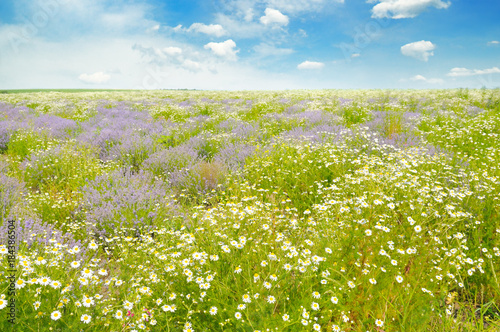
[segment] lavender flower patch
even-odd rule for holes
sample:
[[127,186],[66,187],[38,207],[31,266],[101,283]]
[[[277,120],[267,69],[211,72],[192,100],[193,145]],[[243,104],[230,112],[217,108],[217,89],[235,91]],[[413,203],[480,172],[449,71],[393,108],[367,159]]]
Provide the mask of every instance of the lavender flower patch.
[[134,235],[139,231],[148,231],[161,226],[165,226],[164,221],[166,217],[176,214],[176,205],[169,197],[169,192],[165,183],[155,179],[152,173],[143,171],[134,173],[127,169],[119,169],[107,174],[100,175],[81,188],[83,196],[79,209],[84,213],[90,232],[100,235],[112,236],[116,230],[123,230],[128,234]]

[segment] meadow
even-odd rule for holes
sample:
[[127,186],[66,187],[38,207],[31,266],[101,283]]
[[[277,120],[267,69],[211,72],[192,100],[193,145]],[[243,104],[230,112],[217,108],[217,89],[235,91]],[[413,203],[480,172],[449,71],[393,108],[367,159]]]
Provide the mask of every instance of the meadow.
[[[213,92],[209,91],[137,91],[0,93],[0,331],[47,331],[496,331],[500,330],[500,90],[459,90],[350,90]],[[15,229],[15,273],[9,265],[8,229]],[[15,325],[8,321],[9,308],[15,303]]]

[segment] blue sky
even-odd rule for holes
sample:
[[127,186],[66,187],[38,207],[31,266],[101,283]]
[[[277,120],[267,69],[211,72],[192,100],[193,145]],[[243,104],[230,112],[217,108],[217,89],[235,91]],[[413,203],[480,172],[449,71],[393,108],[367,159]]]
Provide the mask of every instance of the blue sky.
[[195,89],[230,89],[413,88],[500,87],[500,2],[496,0],[475,1],[465,0],[191,0],[176,1],[64,0],[1,0],[0,5],[0,89],[19,88],[113,88],[146,89],[182,88]]

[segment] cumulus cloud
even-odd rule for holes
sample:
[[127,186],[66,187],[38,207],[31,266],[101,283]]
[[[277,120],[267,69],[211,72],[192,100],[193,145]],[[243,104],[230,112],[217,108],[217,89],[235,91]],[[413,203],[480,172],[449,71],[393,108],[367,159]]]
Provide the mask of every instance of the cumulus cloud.
[[93,84],[99,84],[107,82],[110,78],[110,75],[106,74],[102,72],[97,72],[95,73],[90,75],[85,73],[81,74],[78,78],[82,81],[86,83]]
[[324,7],[324,6],[333,2],[340,3],[344,3],[344,0],[268,0],[267,3],[270,7],[276,8],[279,10],[292,14],[296,14],[304,12],[321,11]]
[[273,24],[282,25],[288,25],[289,21],[289,18],[278,10],[269,8],[265,8],[265,16],[260,17],[260,22],[265,25]]
[[201,66],[202,65],[198,62],[187,59],[182,63],[182,67],[191,71],[196,72],[202,69]]
[[171,47],[167,47],[163,48],[163,52],[167,54],[168,55],[173,56],[177,56],[182,54],[182,49],[178,47],[174,47],[170,46]]
[[297,66],[297,68],[301,70],[314,69],[321,69],[324,67],[324,63],[319,62],[305,61],[304,61]]
[[407,44],[401,47],[401,53],[406,56],[409,56],[422,61],[428,61],[429,57],[434,55],[433,50],[435,49],[435,45],[431,42],[422,40],[422,41],[415,42]]
[[371,0],[370,3],[379,2],[372,9],[372,18],[391,18],[393,19],[410,18],[416,17],[429,7],[434,7],[438,9],[447,9],[451,4],[451,2],[445,2],[441,0]]
[[268,56],[279,56],[288,55],[294,52],[294,50],[289,48],[279,48],[273,45],[266,43],[262,43],[258,45],[257,45],[253,48],[255,52],[261,54],[259,55]]
[[202,33],[209,35],[213,35],[217,37],[220,37],[226,35],[227,33],[222,26],[218,24],[214,24],[206,25],[202,23],[194,23],[186,30],[191,32],[192,31]]
[[236,58],[236,53],[240,51],[235,49],[236,45],[236,43],[231,39],[219,43],[211,42],[205,45],[204,46],[205,49],[210,49],[215,55],[226,58],[230,60],[235,60]]
[[490,74],[500,74],[500,70],[498,67],[494,67],[486,69],[481,70],[479,69],[474,69],[460,68],[456,67],[451,69],[447,76],[452,77],[457,77],[474,76]]
[[500,44],[500,42],[495,40],[489,42],[486,44],[491,46],[492,45],[496,45]]
[[411,81],[419,81],[432,84],[443,84],[445,80],[437,78],[432,78],[428,79],[421,75],[416,75],[410,78]]

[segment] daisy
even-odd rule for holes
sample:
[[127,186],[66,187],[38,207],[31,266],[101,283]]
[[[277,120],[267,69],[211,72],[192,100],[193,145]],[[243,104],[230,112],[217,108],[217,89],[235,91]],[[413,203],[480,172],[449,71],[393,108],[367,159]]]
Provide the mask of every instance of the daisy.
[[271,303],[275,303],[276,300],[274,296],[268,296],[267,299],[268,303],[273,304]]
[[216,315],[218,310],[217,307],[213,306],[214,307],[211,307],[209,312],[210,312],[211,315]]
[[338,298],[336,296],[332,296],[334,297],[331,297],[331,302],[335,304],[339,303],[338,302]]
[[311,304],[311,305],[312,310],[315,310],[316,311],[320,309],[320,307],[318,303],[314,302]]
[[88,297],[84,296],[83,301],[83,306],[87,307],[91,307],[89,306],[94,305],[94,301],[92,297]]
[[242,296],[242,301],[246,303],[251,303],[251,298],[249,294],[246,294]]
[[316,331],[320,331],[321,330],[321,326],[320,325],[316,323],[316,324],[313,325],[313,329]]
[[3,298],[0,298],[0,310],[6,307],[8,303],[8,301]]
[[[37,302],[33,303],[34,309],[36,310],[40,307],[41,303],[40,301],[35,301]],[[0,301],[0,310],[1,308],[1,299]]]
[[125,309],[130,310],[132,309],[133,305],[134,304],[128,301],[125,301],[123,304]]
[[235,314],[235,318],[239,320],[239,318],[240,320],[242,316],[240,312],[236,312]]
[[86,314],[83,314],[81,317],[81,321],[86,324],[90,323],[91,319],[91,316]]
[[58,281],[52,281],[50,284],[51,287],[55,289],[57,289],[61,287],[61,283]]
[[26,284],[24,280],[22,279],[18,279],[15,284],[15,289],[20,289],[24,288]]
[[49,285],[50,281],[51,282],[50,278],[46,277],[41,277],[43,278],[39,278],[38,283],[41,285],[45,285],[43,286]]
[[284,320],[285,321],[289,321],[289,315],[285,314],[282,316],[283,321]]
[[121,310],[119,310],[115,313],[114,317],[117,319],[121,320],[123,318],[123,314]]
[[397,282],[400,283],[404,280],[403,279],[401,276],[397,276],[396,279]]
[[370,280],[369,278],[369,282],[374,285],[378,282],[373,278],[371,278]]
[[239,309],[237,310],[243,310],[247,307],[246,306],[245,304],[239,304],[237,308]]
[[312,293],[312,295],[315,299],[319,299],[321,296],[319,292],[316,291]]
[[53,320],[57,320],[61,318],[61,313],[59,311],[55,311],[51,313],[51,319]]
[[384,324],[384,322],[382,320],[378,319],[375,321],[375,323],[378,327],[382,327]]

